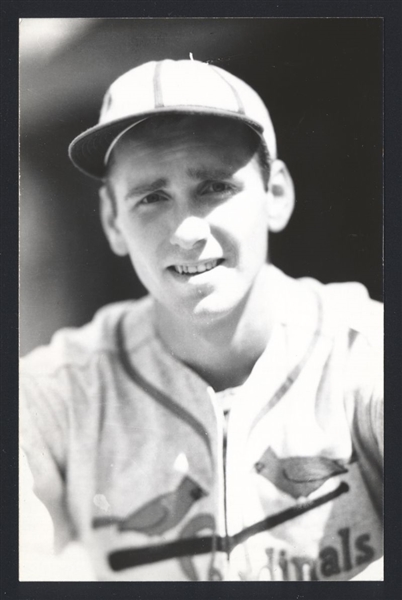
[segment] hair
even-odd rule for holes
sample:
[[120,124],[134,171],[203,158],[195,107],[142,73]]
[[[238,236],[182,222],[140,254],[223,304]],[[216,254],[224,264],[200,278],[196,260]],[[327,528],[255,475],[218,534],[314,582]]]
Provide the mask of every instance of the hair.
[[257,158],[258,162],[261,172],[265,189],[267,192],[268,186],[271,170],[271,165],[272,159],[269,154],[269,152],[265,144],[260,137],[259,144],[257,150]]
[[[270,157],[269,152],[262,138],[248,126],[243,124],[239,120],[238,124],[244,125],[244,131],[251,148],[255,149],[254,156],[256,155],[258,163],[261,173],[265,190],[267,190],[271,169],[272,158]],[[190,117],[187,115],[166,115],[162,116],[158,116],[140,123],[135,129],[136,134],[140,130],[151,134],[155,134],[167,125],[171,126],[173,122],[179,126]],[[106,188],[111,201],[114,212],[117,213],[117,203],[114,190],[110,180],[110,174],[115,162],[115,152],[112,151],[107,164],[103,182]],[[222,117],[199,115],[201,116],[191,116],[192,119],[206,119],[210,122],[218,119],[222,121]],[[128,130],[124,137],[132,130]],[[224,120],[229,122],[229,118]]]

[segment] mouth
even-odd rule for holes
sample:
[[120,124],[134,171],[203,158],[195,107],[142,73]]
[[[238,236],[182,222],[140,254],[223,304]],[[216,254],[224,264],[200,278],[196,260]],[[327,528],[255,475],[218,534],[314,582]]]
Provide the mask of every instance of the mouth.
[[192,276],[204,273],[210,271],[214,269],[218,266],[223,263],[223,259],[214,259],[216,260],[205,261],[201,263],[193,264],[183,264],[173,265],[169,267],[169,270],[176,274],[183,276]]

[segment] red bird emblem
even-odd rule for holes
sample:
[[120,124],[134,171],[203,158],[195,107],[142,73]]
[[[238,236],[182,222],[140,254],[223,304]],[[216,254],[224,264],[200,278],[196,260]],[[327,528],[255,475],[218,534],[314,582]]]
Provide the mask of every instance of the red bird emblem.
[[308,456],[298,456],[282,458],[278,457],[272,448],[269,446],[255,466],[256,471],[271,482],[282,491],[290,495],[296,499],[300,497],[306,497],[314,491],[320,488],[326,480],[334,476],[349,472],[344,466],[356,460],[354,454],[348,462],[341,459],[336,460],[321,456],[314,457]]

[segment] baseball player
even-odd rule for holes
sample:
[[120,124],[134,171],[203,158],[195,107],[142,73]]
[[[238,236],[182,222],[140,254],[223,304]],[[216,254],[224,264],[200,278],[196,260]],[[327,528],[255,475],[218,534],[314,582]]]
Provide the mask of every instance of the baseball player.
[[77,137],[70,145],[70,158],[81,171],[100,180],[101,221],[113,253],[127,255],[149,295],[138,301],[126,301],[103,307],[85,327],[58,331],[48,346],[37,349],[21,361],[21,441],[39,506],[51,517],[56,553],[78,542],[89,557],[94,580],[240,580],[295,581],[371,578],[369,569],[382,557],[382,308],[359,283],[324,285],[311,278],[294,280],[268,261],[269,235],[285,228],[294,207],[294,185],[285,164],[277,156],[274,128],[264,102],[248,85],[223,69],[193,60],[144,63],[119,77],[106,92],[98,124]]

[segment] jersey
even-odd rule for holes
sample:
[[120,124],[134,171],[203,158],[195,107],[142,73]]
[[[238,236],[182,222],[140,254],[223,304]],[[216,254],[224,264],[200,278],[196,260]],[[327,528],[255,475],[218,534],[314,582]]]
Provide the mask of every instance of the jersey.
[[98,580],[348,580],[382,555],[382,401],[383,397],[382,304],[369,299],[366,289],[358,283],[324,285],[310,278],[295,280],[271,265],[267,268],[274,325],[267,346],[243,386],[216,393],[200,376],[169,353],[154,329],[152,297],[118,303],[102,308],[87,326],[60,330],[47,347],[38,348],[22,360],[20,406],[22,444],[32,471],[36,493],[52,515],[58,549],[77,539],[87,548]]

